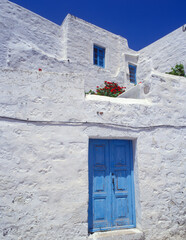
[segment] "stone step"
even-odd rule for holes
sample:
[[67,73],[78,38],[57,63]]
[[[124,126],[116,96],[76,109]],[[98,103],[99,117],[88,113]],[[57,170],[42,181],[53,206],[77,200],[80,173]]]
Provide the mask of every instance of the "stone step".
[[132,229],[116,230],[104,232],[97,232],[93,234],[91,234],[88,238],[88,240],[145,240],[143,232],[135,228],[136,229]]

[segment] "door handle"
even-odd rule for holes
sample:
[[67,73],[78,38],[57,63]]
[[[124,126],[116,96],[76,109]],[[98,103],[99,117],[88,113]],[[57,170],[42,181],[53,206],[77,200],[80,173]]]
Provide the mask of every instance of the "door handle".
[[115,190],[115,184],[114,175],[112,178],[113,190],[114,192]]

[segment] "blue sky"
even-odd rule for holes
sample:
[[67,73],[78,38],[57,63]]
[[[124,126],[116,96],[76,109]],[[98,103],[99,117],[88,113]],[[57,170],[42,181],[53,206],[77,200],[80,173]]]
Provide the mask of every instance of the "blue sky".
[[138,50],[150,44],[186,23],[186,0],[179,0],[175,1],[171,0],[93,0],[95,1],[89,0],[11,0],[11,1],[20,5],[60,25],[67,14],[69,13],[85,20],[109,31],[127,38],[130,49]]

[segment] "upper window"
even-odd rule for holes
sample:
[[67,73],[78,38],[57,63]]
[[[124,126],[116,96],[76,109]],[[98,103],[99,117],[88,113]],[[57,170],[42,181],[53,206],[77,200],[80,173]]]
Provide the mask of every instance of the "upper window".
[[129,72],[130,82],[134,84],[136,84],[136,66],[132,65],[129,64]]
[[101,47],[96,46],[95,44],[94,46],[93,59],[94,65],[96,65],[104,68],[105,66],[105,49]]

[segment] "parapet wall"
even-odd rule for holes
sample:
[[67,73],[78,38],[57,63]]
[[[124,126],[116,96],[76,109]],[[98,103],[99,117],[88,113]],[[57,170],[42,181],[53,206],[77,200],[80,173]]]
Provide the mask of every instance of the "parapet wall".
[[[157,72],[153,72],[149,79],[145,81],[141,86],[141,94],[143,99],[136,99],[114,98],[92,95],[88,95],[85,99],[84,83],[87,79],[87,75],[74,73],[57,73],[37,71],[21,71],[5,69],[0,71],[1,82],[0,89],[1,93],[0,110],[0,115],[2,116],[42,121],[56,121],[74,119],[78,121],[93,121],[91,120],[120,124],[125,123],[135,127],[142,126],[147,127],[155,125],[183,126],[185,119],[185,112],[183,108],[185,100],[185,78],[166,74],[161,74]],[[101,118],[97,114],[99,110],[103,113],[105,108],[105,113]]]
[[84,96],[84,78],[81,74],[59,73],[39,72],[7,70],[1,70],[0,73],[1,82],[0,87],[1,91],[0,110],[0,116],[4,116],[14,118],[18,118],[26,120],[51,121],[66,120],[72,118],[80,117],[82,115],[78,110],[75,115],[74,109],[81,109],[80,103],[83,102]]

